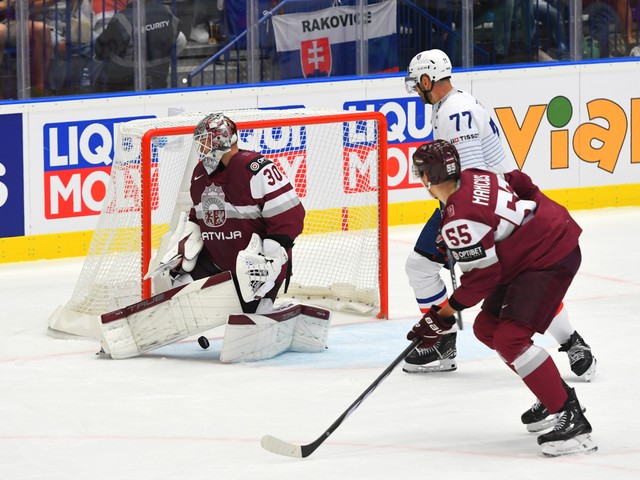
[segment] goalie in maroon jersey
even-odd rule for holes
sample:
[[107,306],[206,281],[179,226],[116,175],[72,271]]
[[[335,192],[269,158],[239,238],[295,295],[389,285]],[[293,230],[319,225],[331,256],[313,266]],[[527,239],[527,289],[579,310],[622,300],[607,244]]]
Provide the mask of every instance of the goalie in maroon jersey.
[[173,247],[165,255],[160,265],[171,266],[174,286],[227,270],[231,271],[245,313],[269,311],[280,287],[290,273],[291,248],[297,236],[302,232],[305,210],[293,187],[278,165],[256,152],[239,149],[237,129],[233,121],[221,113],[213,113],[201,120],[195,129],[194,140],[200,159],[192,174],[190,192],[193,205],[188,216],[184,215],[173,235]]
[[413,157],[414,170],[430,194],[443,204],[441,231],[445,242],[462,271],[461,284],[441,307],[433,306],[407,335],[410,340],[421,336],[423,348],[431,346],[455,325],[455,313],[483,301],[480,312],[474,322],[474,334],[480,341],[498,353],[503,360],[523,381],[539,400],[539,410],[553,420],[546,426],[552,429],[537,438],[544,454],[552,456],[595,451],[597,447],[590,437],[591,426],[585,417],[574,390],[564,383],[549,353],[533,343],[532,336],[547,330],[581,263],[579,240],[581,229],[565,208],[545,196],[526,174],[516,170],[502,176],[482,170],[472,169],[461,170],[459,155],[454,146],[445,140],[436,140],[418,148]]
[[[284,304],[273,306],[277,293],[290,274],[291,252],[295,238],[303,231],[305,210],[291,183],[277,165],[259,153],[239,149],[236,124],[221,112],[204,117],[195,128],[193,150],[199,160],[192,173],[189,188],[190,203],[182,201],[182,191],[178,196],[172,228],[162,239],[157,253],[151,261],[146,278],[153,278],[155,296],[102,318],[102,343],[104,351],[114,358],[129,358],[225,324],[225,331],[219,361],[226,363],[267,359],[286,351],[320,352],[326,349],[331,313],[325,309],[304,305]],[[197,341],[204,348],[208,348],[209,340],[203,336]]]

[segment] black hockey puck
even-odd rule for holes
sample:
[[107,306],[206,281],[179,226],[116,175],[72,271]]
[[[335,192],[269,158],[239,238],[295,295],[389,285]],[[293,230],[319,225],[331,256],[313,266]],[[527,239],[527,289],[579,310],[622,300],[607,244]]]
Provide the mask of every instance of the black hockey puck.
[[210,344],[209,340],[204,336],[200,336],[198,339],[198,343],[202,349],[206,349],[205,350],[209,348]]

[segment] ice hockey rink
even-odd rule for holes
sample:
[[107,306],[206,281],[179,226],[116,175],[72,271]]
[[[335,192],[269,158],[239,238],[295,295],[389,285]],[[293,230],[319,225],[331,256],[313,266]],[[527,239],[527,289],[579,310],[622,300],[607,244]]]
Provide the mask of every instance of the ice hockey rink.
[[459,335],[457,372],[410,376],[397,368],[309,458],[299,459],[277,456],[260,448],[261,436],[268,434],[303,445],[317,439],[406,347],[405,334],[419,317],[404,271],[404,261],[421,226],[390,227],[390,321],[336,312],[330,330],[328,351],[313,354],[287,353],[268,361],[230,365],[219,363],[222,328],[207,332],[212,347],[203,351],[193,338],[134,359],[117,360],[96,356],[99,346],[95,340],[53,338],[47,334],[47,319],[57,306],[69,300],[82,264],[82,258],[0,265],[0,480],[54,479],[58,480],[263,479],[492,479],[640,479],[640,385],[638,381],[640,329],[640,207],[573,212],[584,231],[582,238],[583,263],[566,300],[573,324],[593,349],[598,361],[598,373],[593,383],[584,383],[571,374],[566,356],[549,336],[536,337],[536,342],[550,351],[564,377],[576,390],[594,430],[592,437],[599,447],[598,453],[551,459],[540,456],[535,434],[527,433],[519,417],[535,400],[522,383],[492,352],[474,339],[471,326],[477,308],[463,312],[465,328]]

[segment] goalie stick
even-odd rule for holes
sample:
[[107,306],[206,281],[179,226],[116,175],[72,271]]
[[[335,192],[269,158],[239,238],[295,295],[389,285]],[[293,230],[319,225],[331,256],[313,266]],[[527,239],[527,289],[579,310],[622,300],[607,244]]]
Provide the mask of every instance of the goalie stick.
[[348,416],[356,410],[359,406],[386,378],[394,369],[422,340],[420,337],[416,337],[411,343],[376,379],[346,410],[321,436],[314,441],[306,445],[298,445],[284,441],[270,435],[263,436],[261,440],[261,446],[265,449],[273,453],[296,458],[305,458],[312,454],[342,423]]

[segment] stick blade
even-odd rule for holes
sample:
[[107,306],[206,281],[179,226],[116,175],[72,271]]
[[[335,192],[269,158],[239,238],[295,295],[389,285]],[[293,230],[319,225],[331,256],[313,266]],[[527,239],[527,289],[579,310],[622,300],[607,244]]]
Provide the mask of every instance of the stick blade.
[[270,435],[264,435],[261,440],[261,446],[266,450],[276,454],[296,458],[303,458],[302,447],[279,439]]

